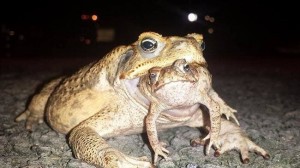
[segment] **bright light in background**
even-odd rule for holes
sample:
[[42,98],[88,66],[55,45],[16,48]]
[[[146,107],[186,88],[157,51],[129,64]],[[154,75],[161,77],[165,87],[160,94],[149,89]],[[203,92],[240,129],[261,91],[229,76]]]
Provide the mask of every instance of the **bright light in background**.
[[193,13],[189,13],[188,15],[188,19],[190,22],[194,22],[197,21],[198,16],[196,15],[198,14]]
[[89,21],[87,20],[97,21],[98,19],[98,17],[95,13],[94,15],[82,14],[81,17],[82,20]]
[[91,17],[93,21],[97,21],[98,17],[97,15],[92,15]]

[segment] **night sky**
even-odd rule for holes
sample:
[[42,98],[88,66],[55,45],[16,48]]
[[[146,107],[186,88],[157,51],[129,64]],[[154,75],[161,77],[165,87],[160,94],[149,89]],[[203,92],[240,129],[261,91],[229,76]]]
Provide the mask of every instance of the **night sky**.
[[[210,0],[166,1],[160,0],[146,1],[142,0],[122,1],[118,0],[102,1],[91,0],[71,2],[54,0],[50,1],[40,1],[29,4],[29,1],[24,2],[13,0],[1,5],[1,54],[7,52],[6,44],[11,43],[10,51],[14,53],[14,50],[31,52],[33,48],[42,52],[50,48],[63,48],[67,50],[80,46],[80,37],[84,34],[89,34],[93,43],[95,31],[100,28],[114,28],[116,36],[113,42],[99,44],[108,49],[116,45],[123,44],[129,44],[136,40],[138,35],[144,31],[155,31],[164,35],[176,35],[180,36],[189,33],[195,32],[204,34],[208,50],[213,54],[228,53],[256,53],[253,55],[264,55],[277,54],[283,51],[300,54],[296,52],[300,49],[300,20],[296,2],[290,1],[268,2],[264,2],[256,0],[248,1],[228,0],[220,1]],[[81,20],[81,14],[97,14],[99,18],[96,22]],[[191,23],[187,21],[187,14],[194,11],[198,16],[198,21]],[[7,41],[7,32],[12,30],[16,34],[16,39],[23,38],[22,42],[12,42],[14,37],[10,37],[9,41]],[[215,22],[209,22],[204,19],[206,15],[214,18]],[[214,32],[212,34],[208,33],[208,28],[212,28]],[[100,46],[96,42],[89,46]],[[19,56],[16,52],[12,55]]]

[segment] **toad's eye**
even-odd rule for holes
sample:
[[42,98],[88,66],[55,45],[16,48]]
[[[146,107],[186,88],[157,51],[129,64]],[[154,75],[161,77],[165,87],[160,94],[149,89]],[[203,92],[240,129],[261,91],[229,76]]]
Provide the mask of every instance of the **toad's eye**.
[[186,72],[190,71],[190,66],[187,64],[186,63],[183,67],[184,71]]
[[149,77],[150,79],[149,84],[151,84],[151,85],[155,83],[157,80],[157,73],[150,73]]
[[150,73],[149,77],[150,79],[150,81],[155,81],[157,77],[157,74],[155,73]]
[[142,40],[140,45],[143,50],[149,52],[153,52],[157,47],[157,41],[151,38],[146,38]]
[[152,79],[156,78],[157,74],[156,76],[156,73],[150,73],[150,79]]
[[205,42],[203,40],[201,44],[200,45],[201,50],[202,48],[202,51],[205,50]]

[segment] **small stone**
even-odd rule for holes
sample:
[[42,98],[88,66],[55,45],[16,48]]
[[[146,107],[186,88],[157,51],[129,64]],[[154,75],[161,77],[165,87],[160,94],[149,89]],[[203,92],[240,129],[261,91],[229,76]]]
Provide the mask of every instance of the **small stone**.
[[185,167],[188,168],[197,168],[199,166],[196,164],[190,163]]

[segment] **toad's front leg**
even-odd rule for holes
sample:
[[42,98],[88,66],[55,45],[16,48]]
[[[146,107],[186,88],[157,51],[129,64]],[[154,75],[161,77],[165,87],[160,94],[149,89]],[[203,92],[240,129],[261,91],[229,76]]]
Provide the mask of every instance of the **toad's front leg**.
[[209,134],[202,140],[205,140],[210,139],[205,151],[205,154],[208,155],[209,153],[209,151],[213,144],[216,148],[219,148],[217,142],[219,137],[219,133],[221,128],[221,118],[220,107],[218,103],[208,96],[204,94],[202,102],[205,106],[209,108],[210,125],[210,129]]
[[126,131],[118,128],[128,128],[126,122],[121,119],[117,117],[110,117],[111,114],[109,110],[106,111],[103,111],[96,114],[90,118],[84,121],[77,126],[70,132],[69,137],[69,143],[71,147],[76,158],[82,159],[88,163],[98,166],[106,168],[150,168],[154,167],[148,160],[146,156],[137,158],[129,156],[123,153],[109,145],[102,136],[109,136],[120,133]]
[[158,155],[161,155],[164,159],[168,160],[171,158],[168,158],[167,154],[169,154],[169,152],[168,150],[164,148],[164,143],[159,142],[158,138],[156,125],[156,121],[160,114],[164,109],[164,106],[158,103],[152,102],[149,108],[149,111],[146,117],[146,130],[149,141],[151,146],[154,151],[155,155],[154,156],[154,164],[156,163],[158,159]]
[[236,110],[228,106],[219,96],[215,91],[215,90],[211,88],[208,94],[209,94],[209,95],[213,100],[219,104],[220,108],[220,112],[226,116],[227,120],[229,120],[231,116],[232,119],[233,117],[233,119],[239,126],[239,123],[237,119],[234,114],[234,113],[238,112]]

